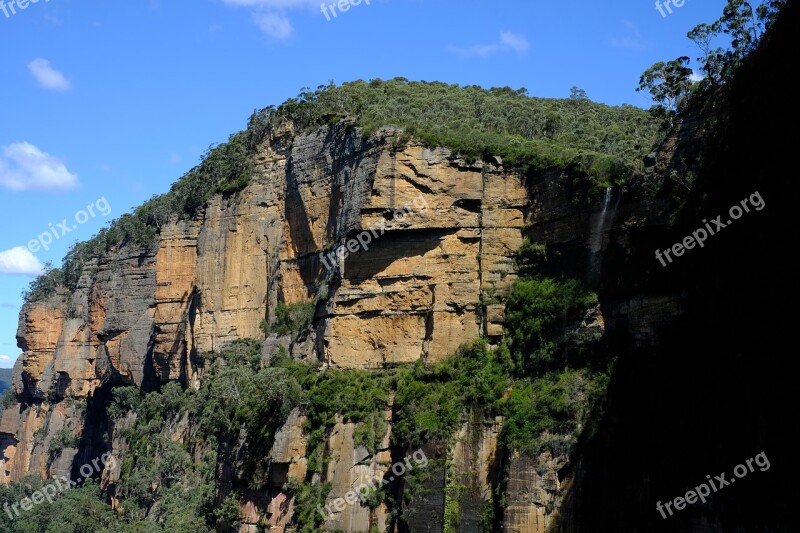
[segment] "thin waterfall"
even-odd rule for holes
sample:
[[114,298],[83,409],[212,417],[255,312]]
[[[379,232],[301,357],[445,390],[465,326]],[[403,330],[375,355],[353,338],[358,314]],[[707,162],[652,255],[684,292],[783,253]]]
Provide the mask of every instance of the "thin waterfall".
[[591,228],[589,242],[589,259],[588,263],[589,267],[589,279],[594,282],[599,278],[603,245],[605,236],[610,229],[619,201],[618,196],[616,203],[612,204],[614,194],[613,187],[606,187],[604,194],[602,208],[601,212],[595,216]]

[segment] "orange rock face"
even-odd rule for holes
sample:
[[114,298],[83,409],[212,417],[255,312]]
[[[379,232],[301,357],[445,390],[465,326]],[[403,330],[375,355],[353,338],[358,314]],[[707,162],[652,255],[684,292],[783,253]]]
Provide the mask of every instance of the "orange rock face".
[[[21,314],[18,336],[24,353],[16,368],[14,384],[18,396],[26,399],[24,412],[5,412],[0,436],[5,444],[6,481],[41,469],[48,452],[40,438],[32,436],[48,416],[35,406],[91,397],[107,383],[147,387],[173,380],[196,386],[202,374],[197,362],[203,353],[213,352],[238,339],[263,338],[262,322],[273,320],[277,304],[318,300],[312,332],[289,345],[292,356],[319,360],[341,368],[377,368],[391,364],[441,360],[466,341],[482,334],[498,337],[502,334],[502,305],[490,303],[482,313],[480,303],[504,296],[515,279],[512,253],[520,246],[529,196],[519,173],[505,170],[500,163],[468,163],[445,149],[430,149],[413,142],[398,150],[394,145],[395,130],[384,130],[367,140],[355,129],[341,125],[300,136],[285,128],[266,141],[255,158],[256,170],[249,186],[231,197],[215,196],[194,220],[173,222],[163,227],[153,248],[141,249],[130,244],[86,265],[77,290],[26,305]],[[320,261],[321,253],[334,253],[333,260]]]

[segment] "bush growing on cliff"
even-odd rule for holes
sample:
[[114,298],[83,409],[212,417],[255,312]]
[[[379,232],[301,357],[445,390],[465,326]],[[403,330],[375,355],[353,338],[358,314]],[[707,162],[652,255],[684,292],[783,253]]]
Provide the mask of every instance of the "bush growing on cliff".
[[275,321],[270,325],[265,325],[265,333],[268,335],[273,333],[280,336],[295,334],[304,330],[310,325],[313,319],[316,308],[315,302],[298,302],[287,305],[281,302],[277,304],[275,311]]
[[128,413],[136,411],[142,403],[142,394],[140,388],[133,386],[117,387],[112,390],[112,401],[108,409],[108,413],[111,419],[115,421],[125,417]]
[[357,445],[364,445],[371,453],[375,453],[387,429],[385,413],[388,406],[391,387],[391,377],[387,374],[364,371],[326,370],[327,371],[307,374],[301,382],[308,398],[305,410],[308,420],[307,429],[310,433],[309,440],[310,444],[323,440],[336,422],[336,415],[340,416],[344,422],[361,423],[354,435]]
[[235,528],[238,528],[240,524],[240,513],[241,511],[239,501],[235,494],[230,493],[223,501],[219,508],[215,510],[215,517],[217,518],[217,522],[224,526]]
[[240,339],[232,343],[224,349],[221,355],[228,364],[234,367],[245,366],[256,372],[259,370],[261,361],[261,342],[251,339]]
[[[82,486],[72,488],[58,495],[52,503],[46,501],[34,506],[28,511],[22,511],[17,504],[19,515],[10,520],[6,512],[0,513],[0,531],[9,533],[76,532],[118,531],[117,526],[119,522],[117,515],[103,499],[97,484],[89,480]],[[29,476],[21,483],[8,487],[0,485],[0,507],[7,503],[9,508],[42,487],[44,482],[36,476]]]
[[49,445],[49,451],[51,458],[53,457],[62,450],[66,448],[73,448],[77,447],[79,440],[75,434],[74,430],[66,428],[62,428],[52,438]]
[[54,294],[59,286],[64,285],[65,279],[63,270],[59,268],[53,268],[52,264],[48,262],[44,266],[44,272],[33,280],[30,283],[27,289],[23,291],[22,296],[23,300],[32,302],[42,300]]
[[456,428],[465,418],[468,408],[476,409],[487,416],[498,414],[497,403],[511,383],[510,373],[511,363],[506,351],[491,351],[484,340],[477,340],[463,346],[452,356],[428,369],[421,360],[412,367],[400,369],[397,374],[396,394],[395,403],[397,414],[395,429],[392,436],[393,442],[414,448],[431,441],[443,443],[450,441]]
[[[214,491],[214,469],[206,468],[205,463],[194,464],[195,451],[191,447],[191,443],[172,440],[177,423],[191,406],[189,402],[192,393],[183,390],[177,383],[169,383],[160,390],[144,394],[134,387],[117,388],[113,391],[114,399],[109,409],[110,417],[119,420],[132,410],[135,414],[133,427],[118,426],[129,447],[118,456],[121,461],[120,477],[115,494],[121,499],[119,523],[130,527],[129,531],[158,531],[162,530],[196,532],[208,531],[214,523],[213,509]],[[214,460],[206,454],[204,460]]]
[[577,280],[556,281],[550,278],[524,278],[516,281],[507,302],[506,327],[508,334],[508,344],[515,363],[517,372],[523,375],[539,375],[565,366],[559,340],[569,323],[578,320],[583,312],[590,306],[598,302],[595,294],[585,290]]
[[0,414],[4,410],[18,403],[17,401],[16,394],[13,388],[9,388],[4,391],[0,397]]
[[542,378],[517,382],[507,399],[503,399],[503,411],[506,416],[503,432],[506,449],[519,451],[526,455],[535,456],[545,449],[549,449],[554,455],[564,455],[569,453],[581,430],[588,422],[588,417],[604,398],[608,382],[608,375],[592,373],[586,370],[566,371]]
[[319,531],[324,521],[323,516],[319,513],[318,508],[325,505],[326,500],[331,491],[331,487],[330,483],[318,483],[314,484],[304,483],[299,483],[291,479],[283,488],[283,490],[295,496],[296,521],[299,527],[298,530],[301,533],[315,533]]

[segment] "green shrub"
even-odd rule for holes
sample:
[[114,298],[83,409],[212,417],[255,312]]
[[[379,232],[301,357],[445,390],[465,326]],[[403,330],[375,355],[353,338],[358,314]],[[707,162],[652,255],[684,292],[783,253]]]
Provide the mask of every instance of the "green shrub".
[[515,450],[534,456],[546,449],[557,455],[568,454],[593,410],[597,409],[605,395],[609,378],[604,374],[593,374],[586,370],[566,371],[533,380],[523,380],[516,383],[508,398],[503,401],[506,420],[503,430],[504,443],[509,450]]
[[320,531],[325,519],[323,515],[318,511],[320,507],[324,508],[326,500],[331,490],[331,485],[328,483],[298,483],[291,480],[283,488],[283,490],[295,495],[295,521],[298,526],[299,533],[316,533]]
[[227,495],[218,509],[216,510],[215,515],[217,522],[220,526],[225,525],[237,528],[239,527],[241,514],[241,510],[238,498],[235,494],[232,493]]
[[510,377],[511,363],[507,350],[490,350],[484,340],[476,340],[461,347],[454,355],[428,369],[420,361],[412,367],[400,369],[397,374],[397,392],[395,400],[397,419],[392,438],[395,443],[412,447],[419,447],[431,441],[448,442],[456,429],[465,419],[466,409],[471,408],[476,409],[486,416],[498,414],[497,403],[511,383]]
[[142,405],[142,391],[137,387],[131,385],[126,387],[117,387],[112,390],[112,401],[108,409],[109,416],[113,420],[119,420],[125,417],[130,412],[135,411]]
[[58,287],[64,285],[65,277],[63,270],[59,268],[53,268],[51,263],[46,263],[43,273],[30,282],[27,289],[22,292],[23,301],[30,302],[43,300],[55,294]]
[[49,445],[49,451],[51,456],[60,451],[66,448],[75,448],[78,446],[79,440],[75,434],[74,430],[66,428],[62,428],[52,438]]
[[577,280],[556,281],[550,278],[536,279],[528,278],[516,280],[507,302],[506,325],[509,347],[515,363],[517,372],[523,375],[536,375],[564,367],[565,363],[560,348],[560,339],[564,330],[570,323],[578,320],[586,309],[597,302],[596,294],[584,289]]
[[[321,372],[317,372],[304,363],[289,363],[292,372],[304,391],[304,410],[307,417],[306,428],[310,450],[316,450],[336,423],[336,416],[340,415],[344,422],[360,424],[356,429],[354,436],[356,443],[364,445],[371,453],[375,453],[387,429],[384,413],[388,407],[389,395],[392,388],[392,378],[388,373],[356,370],[340,370],[332,369]],[[310,459],[309,470],[321,471],[325,458],[318,454]]]
[[6,409],[18,403],[17,400],[16,395],[13,388],[9,388],[2,392],[2,396],[0,398],[0,404],[2,407],[2,409]]
[[223,350],[222,355],[226,362],[232,366],[247,366],[256,372],[260,367],[262,342],[251,339],[241,339],[233,342]]
[[[120,522],[115,512],[104,501],[98,485],[90,480],[81,485],[62,492],[51,502],[45,501],[9,519],[9,513],[0,513],[0,531],[18,533],[49,532],[82,532],[119,531]],[[36,476],[30,476],[21,482],[10,487],[0,487],[0,504],[8,504],[9,508],[42,487],[42,481]],[[140,533],[148,530],[138,529]]]
[[309,327],[312,322],[316,308],[315,303],[311,302],[298,302],[291,304],[278,303],[275,310],[275,319],[271,325],[266,329],[267,334],[276,334],[280,336],[299,333]]

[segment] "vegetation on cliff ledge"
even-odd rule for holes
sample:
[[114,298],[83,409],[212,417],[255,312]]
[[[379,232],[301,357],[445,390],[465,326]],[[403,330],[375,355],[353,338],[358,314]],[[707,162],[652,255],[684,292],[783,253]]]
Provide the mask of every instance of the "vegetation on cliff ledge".
[[325,123],[347,117],[355,118],[367,136],[387,125],[402,128],[407,136],[420,139],[430,146],[446,146],[469,159],[502,157],[505,164],[531,171],[553,168],[570,170],[607,181],[623,177],[642,168],[642,160],[658,139],[658,124],[644,111],[633,106],[611,107],[592,102],[583,95],[561,100],[528,97],[527,89],[466,87],[434,82],[413,82],[401,77],[390,80],[355,81],[338,87],[331,83],[314,91],[305,91],[276,109],[278,117],[292,121],[299,129],[309,131]]

